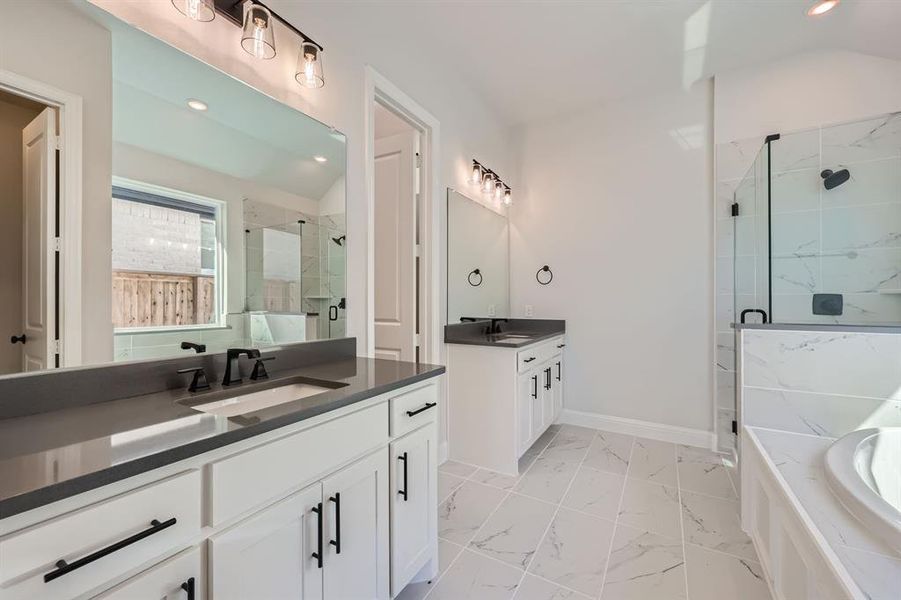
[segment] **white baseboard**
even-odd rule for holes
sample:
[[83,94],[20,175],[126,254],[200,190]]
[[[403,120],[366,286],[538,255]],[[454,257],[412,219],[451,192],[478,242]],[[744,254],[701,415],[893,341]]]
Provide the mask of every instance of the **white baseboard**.
[[582,411],[573,410],[564,408],[558,420],[561,423],[581,426],[668,442],[715,450],[715,434],[710,431],[682,427]]

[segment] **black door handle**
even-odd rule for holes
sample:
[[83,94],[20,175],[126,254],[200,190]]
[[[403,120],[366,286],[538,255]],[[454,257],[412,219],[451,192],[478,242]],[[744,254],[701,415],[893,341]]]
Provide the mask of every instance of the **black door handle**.
[[330,305],[332,306],[329,306],[329,320],[332,321],[336,321],[338,318],[338,307],[334,305]]
[[25,334],[24,333],[19,336],[11,336],[10,341],[13,344],[20,343],[25,344],[27,339]]
[[317,515],[317,551],[312,553],[311,556],[317,560],[317,567],[322,570],[323,566],[323,523],[322,504],[320,501],[315,508],[310,509]]
[[66,574],[78,569],[117,551],[159,532],[176,524],[177,519],[174,517],[166,521],[162,522],[155,519],[151,521],[151,526],[144,530],[125,539],[119,541],[73,562],[69,563],[65,560],[61,559],[55,563],[56,569],[44,575],[43,580],[47,583]]
[[551,367],[547,367],[545,370],[545,374],[546,380],[545,387],[546,391],[551,389],[551,382],[552,378],[551,373]]
[[756,313],[761,315],[763,324],[768,323],[768,317],[766,311],[759,309],[746,309],[740,312],[740,323],[744,324],[746,321],[746,315],[750,313]]
[[403,490],[398,490],[398,494],[402,496],[405,502],[409,500],[408,495],[408,453],[404,452],[402,455],[398,456],[398,460],[403,462]]
[[523,360],[524,363],[528,363],[533,361],[536,360],[536,357],[531,357]]
[[181,584],[180,588],[186,592],[187,600],[195,600],[195,578],[191,577],[186,581]]
[[531,379],[532,379],[533,383],[533,391],[531,395],[533,399],[534,398],[537,399],[537,387],[538,383],[537,381],[538,377],[537,375],[533,375]]
[[559,362],[558,360],[556,364],[558,373],[557,374],[557,378],[556,376],[557,381],[561,381],[562,373],[562,369],[560,360]]
[[556,347],[559,349],[563,348],[567,345],[564,343],[562,344],[558,344]]
[[340,493],[334,493],[336,494],[328,499],[335,504],[335,540],[330,540],[330,544],[336,548],[336,554],[341,554],[341,516]]
[[407,417],[412,417],[423,412],[428,410],[438,405],[435,403],[426,403],[424,406],[416,410],[410,411],[406,411]]

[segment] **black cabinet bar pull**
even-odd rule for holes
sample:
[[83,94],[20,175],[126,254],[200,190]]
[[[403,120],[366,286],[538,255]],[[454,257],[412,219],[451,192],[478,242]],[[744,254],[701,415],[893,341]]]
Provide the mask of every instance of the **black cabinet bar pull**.
[[528,363],[533,361],[536,360],[536,357],[531,357],[523,360],[524,363]]
[[538,382],[537,381],[538,377],[537,375],[533,375],[531,379],[532,379],[533,383],[533,391],[531,395],[533,399],[534,398],[537,399],[538,392],[537,391]]
[[437,406],[437,403],[427,403],[422,407],[413,411],[406,411],[407,417],[412,417],[418,414]]
[[556,346],[559,350],[567,345],[564,343],[563,344],[559,344]]
[[56,562],[56,570],[50,572],[44,575],[44,582],[47,583],[66,574],[89,564],[163,530],[176,524],[177,519],[174,517],[166,521],[161,522],[155,519],[151,521],[151,525],[149,528],[77,560],[70,563],[62,559]]
[[544,370],[546,381],[545,386],[544,386],[546,390],[550,390],[551,388],[551,369],[552,368],[548,367]]
[[323,517],[322,504],[320,501],[316,507],[312,508],[311,511],[317,514],[317,552],[314,552],[310,555],[317,560],[317,565],[319,569],[323,569]]
[[557,381],[561,381],[562,373],[561,361],[557,361],[556,365],[557,367],[557,378],[556,376]]
[[336,548],[336,554],[341,554],[341,516],[340,493],[334,493],[336,494],[328,499],[335,504],[335,539],[328,542]]
[[186,592],[187,600],[195,600],[195,578],[191,577],[186,581],[181,584],[180,588]]
[[403,462],[403,490],[398,490],[398,494],[402,496],[405,502],[409,500],[408,495],[408,453],[404,452],[403,454],[398,456],[398,460]]

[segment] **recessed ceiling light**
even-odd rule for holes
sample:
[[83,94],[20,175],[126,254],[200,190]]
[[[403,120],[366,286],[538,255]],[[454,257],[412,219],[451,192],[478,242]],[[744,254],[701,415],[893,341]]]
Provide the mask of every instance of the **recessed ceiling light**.
[[200,100],[191,98],[187,100],[188,107],[194,110],[199,111],[205,111],[208,109],[208,105],[204,102]]
[[327,158],[326,157],[317,155],[313,157],[315,161],[320,162],[318,163],[323,163],[327,162]]
[[807,16],[818,16],[827,13],[839,4],[839,0],[821,0],[811,7],[807,12]]

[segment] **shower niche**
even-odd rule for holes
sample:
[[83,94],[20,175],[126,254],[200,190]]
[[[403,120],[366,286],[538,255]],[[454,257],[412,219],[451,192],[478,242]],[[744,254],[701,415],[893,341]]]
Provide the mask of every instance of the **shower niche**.
[[[265,319],[270,329],[278,329],[291,338],[301,335],[307,340],[344,337],[346,333],[346,299],[345,282],[346,230],[344,213],[314,214],[248,199],[244,201],[245,249],[246,276],[245,281],[246,310],[253,330],[255,322],[260,323]],[[279,342],[273,330],[271,342]]]

